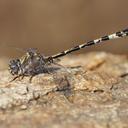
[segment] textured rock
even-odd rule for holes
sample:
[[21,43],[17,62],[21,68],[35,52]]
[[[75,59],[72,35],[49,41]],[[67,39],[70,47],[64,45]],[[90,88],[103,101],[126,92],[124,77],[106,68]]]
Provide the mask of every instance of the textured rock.
[[50,127],[57,128],[61,127],[64,128],[70,127],[71,128],[80,128],[84,127],[93,128],[124,128],[128,127],[128,60],[127,56],[123,55],[115,55],[107,53],[101,52],[96,52],[83,55],[69,56],[63,59],[60,63],[66,67],[62,67],[51,74],[40,74],[34,77],[30,84],[28,76],[22,80],[18,79],[12,82],[9,82],[12,78],[8,71],[4,70],[0,72],[0,125],[1,128],[15,128],[19,127],[36,128],[52,128]]

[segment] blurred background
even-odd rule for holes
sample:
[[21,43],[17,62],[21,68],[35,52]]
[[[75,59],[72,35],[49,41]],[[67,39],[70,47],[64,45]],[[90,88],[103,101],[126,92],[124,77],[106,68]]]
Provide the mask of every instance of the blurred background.
[[[23,53],[11,47],[16,47],[25,49],[31,47],[38,48],[40,52],[45,53],[45,55],[51,55],[71,47],[99,37],[108,34],[121,30],[128,27],[128,1],[124,0],[0,0],[0,55],[3,56],[13,57]],[[128,38],[121,39],[109,41],[100,45],[92,46],[91,48],[83,49],[77,53],[83,53],[91,51],[104,51],[124,54],[128,53]]]

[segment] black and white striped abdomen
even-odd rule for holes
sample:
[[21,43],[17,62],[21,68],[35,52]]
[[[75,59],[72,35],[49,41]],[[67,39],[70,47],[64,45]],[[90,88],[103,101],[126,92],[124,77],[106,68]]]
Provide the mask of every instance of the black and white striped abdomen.
[[105,36],[104,36],[100,38],[90,41],[89,41],[85,43],[74,47],[66,50],[57,54],[56,54],[50,57],[54,58],[53,59],[61,57],[66,55],[72,52],[79,50],[83,48],[88,47],[91,45],[93,45],[103,42],[114,39],[122,38],[123,37],[128,36],[128,29],[123,29],[125,30],[119,31],[118,32]]

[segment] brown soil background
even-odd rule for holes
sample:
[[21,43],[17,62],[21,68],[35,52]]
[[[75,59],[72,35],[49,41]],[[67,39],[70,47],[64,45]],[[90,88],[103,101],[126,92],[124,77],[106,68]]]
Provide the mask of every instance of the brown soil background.
[[[36,47],[42,52],[49,55],[55,53],[73,46],[77,44],[80,44],[86,41],[91,40],[104,35],[118,31],[127,27],[128,19],[127,13],[128,11],[127,4],[128,6],[128,1],[116,0],[53,0],[55,1],[49,0],[27,0],[23,1],[19,0],[1,0],[0,3],[0,46],[1,44],[0,54],[6,56],[16,56],[20,52],[10,48],[9,45],[14,45],[12,46],[23,48]],[[82,52],[95,50],[110,51],[116,53],[126,53],[128,46],[127,39],[113,41],[103,44],[99,46],[94,46],[85,50],[80,51]],[[4,43],[4,48],[3,46]]]

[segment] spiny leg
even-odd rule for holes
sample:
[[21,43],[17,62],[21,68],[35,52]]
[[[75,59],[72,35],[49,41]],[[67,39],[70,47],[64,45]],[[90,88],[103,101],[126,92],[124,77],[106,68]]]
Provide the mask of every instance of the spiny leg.
[[35,75],[31,75],[29,79],[29,83],[31,83],[33,78]]
[[21,80],[26,76],[24,75],[22,75],[21,78]]
[[12,82],[18,78],[22,76],[23,75],[17,75],[17,76],[13,78],[10,82]]
[[121,74],[120,77],[123,77],[121,78],[128,76],[128,73],[123,73],[125,74]]

